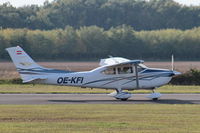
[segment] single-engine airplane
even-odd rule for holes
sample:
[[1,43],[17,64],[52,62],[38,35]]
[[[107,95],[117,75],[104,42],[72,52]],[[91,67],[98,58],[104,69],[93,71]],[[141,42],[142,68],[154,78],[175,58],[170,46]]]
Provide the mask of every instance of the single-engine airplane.
[[180,74],[180,73],[173,70],[163,69],[149,68],[144,65],[142,60],[131,60],[119,57],[112,57],[100,60],[100,66],[90,71],[76,72],[61,70],[46,68],[39,65],[35,62],[33,60],[20,46],[12,47],[5,49],[7,50],[23,81],[23,83],[29,83],[27,82],[33,83],[48,84],[57,85],[74,86],[78,86],[84,88],[88,87],[89,88],[93,88],[112,89],[117,90],[109,95],[117,99],[125,101],[133,95],[122,90],[130,90],[143,89],[152,90],[152,93],[148,97],[152,99],[152,100],[156,100],[161,97],[160,93],[153,91],[157,88],[166,84],[171,80],[172,76]]

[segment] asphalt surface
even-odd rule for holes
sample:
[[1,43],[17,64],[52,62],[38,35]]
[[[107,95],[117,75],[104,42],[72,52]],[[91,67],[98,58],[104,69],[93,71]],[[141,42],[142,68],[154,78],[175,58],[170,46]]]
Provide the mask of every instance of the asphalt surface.
[[0,104],[200,104],[200,94],[162,94],[162,97],[157,101],[152,101],[151,99],[147,98],[148,94],[133,94],[133,96],[129,99],[127,101],[123,101],[117,100],[112,97],[107,95],[108,94],[0,94]]

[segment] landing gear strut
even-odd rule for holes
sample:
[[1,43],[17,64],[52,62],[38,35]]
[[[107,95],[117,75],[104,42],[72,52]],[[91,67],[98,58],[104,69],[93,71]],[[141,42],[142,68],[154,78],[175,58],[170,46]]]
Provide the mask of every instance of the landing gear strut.
[[127,92],[124,92],[120,89],[116,89],[116,94],[112,96],[115,97],[117,99],[119,99],[123,101],[129,100],[127,99],[129,98],[133,95]]
[[152,93],[147,97],[150,98],[154,101],[157,101],[159,97],[160,99],[161,95],[161,94],[157,92],[156,93],[154,88],[152,91]]

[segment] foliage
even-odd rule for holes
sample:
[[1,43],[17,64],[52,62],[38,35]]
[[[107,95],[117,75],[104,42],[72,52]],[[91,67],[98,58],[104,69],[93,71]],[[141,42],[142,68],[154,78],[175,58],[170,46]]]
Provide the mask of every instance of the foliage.
[[22,84],[22,79],[17,78],[15,79],[6,79],[8,80],[2,79],[0,80],[0,84]]
[[3,28],[18,28],[41,29],[46,30],[60,28],[64,29],[67,26],[71,26],[75,28],[79,28],[85,26],[90,26],[95,25],[99,27],[103,28],[107,30],[113,27],[125,24],[133,27],[137,30],[150,30],[171,28],[184,29],[190,29],[194,27],[200,26],[200,7],[192,7],[183,6],[177,3],[172,0],[151,0],[147,1],[143,0],[56,0],[51,3],[45,2],[43,6],[39,7],[35,5],[16,8],[8,3],[0,5],[0,26]]
[[171,82],[171,84],[178,85],[200,85],[200,70],[195,69],[191,69],[191,70],[185,73],[174,78],[173,79]]
[[199,60],[200,56],[199,52],[200,48],[200,25],[200,7],[188,6],[183,6],[171,0],[151,0],[149,1],[139,0],[60,0],[56,0],[51,3],[45,2],[44,6],[39,7],[35,5],[27,6],[16,8],[8,3],[0,5],[0,59],[8,59],[8,56],[4,49],[11,46],[20,45],[30,54],[36,59],[63,60],[95,60],[109,55],[137,59],[135,58],[154,60],[166,60],[170,58],[171,54],[175,55],[176,59],[181,60]]
[[9,59],[7,52],[4,49],[8,47],[19,45],[29,54],[34,58],[44,60],[42,59],[55,60],[95,60],[101,58],[105,58],[109,55],[116,56],[121,56],[127,58],[133,59],[158,60],[169,60],[172,53],[175,55],[176,60],[200,60],[200,28],[194,28],[190,30],[181,30],[169,29],[163,30],[141,31],[135,31],[131,26],[123,25],[120,26],[106,30],[96,26],[82,27],[78,29],[68,26],[64,29],[46,30],[47,31],[39,30],[17,29],[4,29],[0,30],[0,59]]

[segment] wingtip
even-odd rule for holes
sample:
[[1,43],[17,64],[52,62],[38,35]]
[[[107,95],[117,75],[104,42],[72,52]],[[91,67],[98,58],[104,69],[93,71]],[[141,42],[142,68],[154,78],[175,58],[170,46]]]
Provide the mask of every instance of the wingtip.
[[7,51],[11,48],[21,48],[18,44],[17,46],[5,48],[6,52]]

